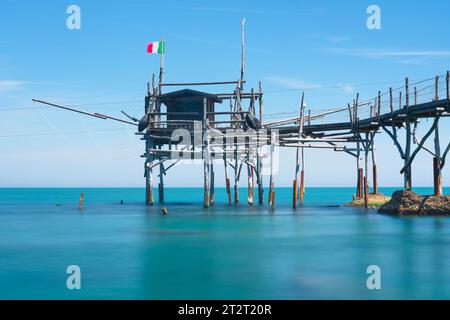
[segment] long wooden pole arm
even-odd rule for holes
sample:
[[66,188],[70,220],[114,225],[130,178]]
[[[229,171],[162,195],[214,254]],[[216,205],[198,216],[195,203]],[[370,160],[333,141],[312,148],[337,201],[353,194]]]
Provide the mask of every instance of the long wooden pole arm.
[[83,111],[69,107],[56,104],[36,99],[32,99],[33,102],[35,102],[43,104],[62,109],[66,110],[85,115],[105,120],[109,119],[120,122],[130,124],[136,126],[138,126],[138,124],[128,121],[105,115],[98,113],[92,113]]

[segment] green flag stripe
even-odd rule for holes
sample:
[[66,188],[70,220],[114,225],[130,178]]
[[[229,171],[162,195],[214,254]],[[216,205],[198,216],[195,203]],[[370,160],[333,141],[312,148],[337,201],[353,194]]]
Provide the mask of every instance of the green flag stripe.
[[165,42],[159,42],[158,48],[158,52],[159,54],[163,54],[165,51]]

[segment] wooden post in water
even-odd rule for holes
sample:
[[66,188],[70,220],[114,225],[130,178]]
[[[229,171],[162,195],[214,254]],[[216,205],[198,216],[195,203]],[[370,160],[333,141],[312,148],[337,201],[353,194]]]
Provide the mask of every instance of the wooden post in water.
[[369,207],[368,206],[368,154],[370,146],[369,138],[369,134],[367,133],[365,133],[365,140],[364,165],[364,176],[363,180],[364,186],[364,200],[365,208]]
[[275,200],[274,181],[274,157],[275,141],[276,133],[272,131],[271,132],[271,136],[270,143],[271,141],[270,161],[270,172],[269,193],[269,206],[274,207]]
[[304,162],[305,159],[304,154],[304,148],[302,148],[302,167],[300,175],[300,205],[304,205],[303,204],[305,189],[305,179]]
[[215,195],[214,178],[214,167],[212,159],[210,162],[210,205],[213,206],[214,206],[215,199]]
[[407,77],[405,80],[406,102],[406,119],[405,123],[406,131],[405,157],[404,162],[407,167],[404,174],[404,188],[407,190],[411,190],[412,186],[411,171],[411,165],[407,166],[408,164],[411,153],[411,126],[409,114],[409,109],[410,105],[409,100],[409,80]]
[[441,170],[441,162],[442,164],[441,155],[440,145],[439,132],[439,119],[437,119],[434,130],[435,132],[434,144],[435,150],[435,156],[433,159],[433,169],[434,191],[434,195],[437,196],[442,196]]
[[223,144],[223,148],[224,154],[223,153],[224,168],[225,178],[227,197],[228,195],[228,203],[231,204],[232,202],[231,189],[230,184],[230,180],[228,175],[227,162],[226,143]]
[[160,160],[159,169],[159,180],[160,178],[158,189],[159,203],[164,203],[164,178],[165,172],[163,162],[162,164],[161,159],[158,160]]
[[373,194],[378,194],[378,190],[377,171],[377,164],[375,152],[375,145],[373,141],[372,144],[372,149],[371,153],[372,157],[373,173]]
[[[302,149],[304,148],[297,147],[296,150],[296,161],[295,174],[293,184],[293,208],[297,208],[298,196],[298,177],[300,169],[300,149],[304,150]],[[299,140],[302,139],[303,135],[304,110],[304,92],[302,95],[300,108],[299,117],[299,125],[298,134]],[[298,143],[300,144],[300,140]]]
[[253,206],[254,198],[253,186],[254,182],[254,167],[248,164],[247,166],[248,176],[248,204],[251,206]]
[[79,209],[81,210],[83,206],[84,200],[84,193],[82,192],[80,193],[79,204]]
[[364,207],[367,208],[368,208],[368,180],[366,175],[364,178]]
[[238,189],[239,185],[238,160],[238,153],[237,138],[235,138],[235,146],[234,161],[235,159],[234,166],[234,200],[235,204],[238,204],[239,202],[239,191]]
[[[261,139],[260,131],[258,131],[257,134],[258,139],[257,142],[257,146],[256,150],[257,154],[257,173],[258,195],[258,200],[259,204],[263,204],[264,200],[263,178],[262,171],[262,160],[260,156],[261,142],[260,137]],[[264,107],[263,101],[262,84],[260,80],[259,85],[259,108],[260,122],[262,125],[263,121],[263,117]]]
[[202,125],[203,143],[203,152],[204,174],[204,206],[205,208],[209,207],[210,203],[209,184],[209,168],[210,170],[209,161],[209,139],[207,136],[207,99],[203,97],[203,121]]

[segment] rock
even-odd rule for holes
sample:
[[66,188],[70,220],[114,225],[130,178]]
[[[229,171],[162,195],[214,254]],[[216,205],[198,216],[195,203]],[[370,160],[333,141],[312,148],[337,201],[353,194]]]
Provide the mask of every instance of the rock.
[[414,192],[407,190],[403,190],[394,192],[390,201],[381,206],[378,211],[379,213],[405,215],[425,215],[429,216],[450,215],[450,196],[422,196]]

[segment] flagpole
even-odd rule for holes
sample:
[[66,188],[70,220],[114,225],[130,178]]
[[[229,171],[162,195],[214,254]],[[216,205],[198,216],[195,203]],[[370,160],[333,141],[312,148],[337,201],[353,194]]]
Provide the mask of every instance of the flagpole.
[[160,64],[159,81],[159,94],[163,93],[162,92],[163,75],[164,59],[165,45],[164,41],[164,37],[162,35],[161,40],[161,42],[164,47],[162,52],[160,55]]

